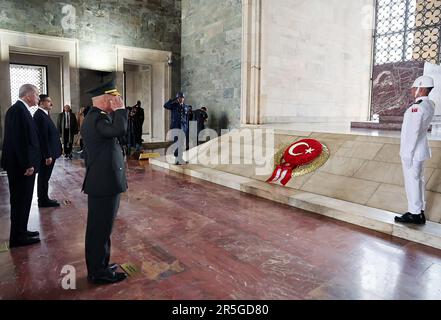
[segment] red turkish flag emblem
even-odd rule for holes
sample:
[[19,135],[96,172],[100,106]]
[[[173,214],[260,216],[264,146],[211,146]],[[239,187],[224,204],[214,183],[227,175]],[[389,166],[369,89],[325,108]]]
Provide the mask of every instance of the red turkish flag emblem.
[[323,149],[323,145],[318,141],[314,139],[304,139],[291,144],[288,148],[287,146],[279,165],[277,165],[271,177],[266,182],[272,183],[279,182],[283,185],[285,185],[291,180],[294,169],[311,163],[315,160],[322,155]]

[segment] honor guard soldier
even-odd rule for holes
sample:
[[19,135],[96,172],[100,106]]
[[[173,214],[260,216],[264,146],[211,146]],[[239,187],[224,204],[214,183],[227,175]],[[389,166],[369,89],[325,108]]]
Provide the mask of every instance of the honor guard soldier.
[[121,96],[112,81],[88,92],[92,94],[93,106],[88,113],[81,128],[81,135],[84,142],[86,173],[83,185],[83,190],[88,196],[88,213],[85,244],[85,253],[89,282],[99,284],[114,283],[125,279],[127,274],[115,271],[118,265],[109,263],[111,244],[110,238],[114,221],[119,207],[120,194],[127,190],[127,184],[125,172],[125,165],[122,148],[117,139],[126,136],[128,113],[124,106]]
[[425,224],[426,220],[424,213],[425,207],[425,203],[424,194],[425,190],[424,171],[424,161],[431,157],[431,151],[428,143],[427,134],[429,127],[434,115],[435,105],[428,97],[434,86],[434,79],[428,76],[422,76],[416,79],[412,87],[412,95],[417,101],[405,111],[401,134],[400,155],[402,162],[406,194],[408,202],[408,212],[400,216],[395,217],[395,222],[418,224]]

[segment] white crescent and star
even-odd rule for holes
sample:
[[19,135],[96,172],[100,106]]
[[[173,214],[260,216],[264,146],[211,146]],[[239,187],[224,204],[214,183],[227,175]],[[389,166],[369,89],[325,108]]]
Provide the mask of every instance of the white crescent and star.
[[303,154],[304,153],[295,153],[295,149],[300,146],[303,145],[309,148],[305,152],[305,154],[312,154],[313,151],[315,151],[315,149],[311,148],[308,143],[304,142],[299,142],[290,147],[288,153],[293,156],[299,156]]

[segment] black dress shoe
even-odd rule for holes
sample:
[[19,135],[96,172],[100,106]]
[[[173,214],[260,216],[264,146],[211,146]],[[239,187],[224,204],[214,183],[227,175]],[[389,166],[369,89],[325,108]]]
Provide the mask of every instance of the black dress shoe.
[[25,234],[27,237],[37,237],[39,236],[39,232],[37,231],[26,231]]
[[126,273],[118,272],[108,271],[103,274],[104,275],[98,276],[88,276],[88,281],[95,284],[110,284],[119,282],[126,279],[127,277]]
[[395,219],[396,222],[404,223],[408,223],[420,225],[425,224],[426,220],[424,213],[418,214],[415,215],[408,212],[400,216],[396,216]]
[[11,240],[9,244],[9,247],[12,248],[18,247],[31,245],[36,243],[40,242],[40,238],[38,237],[22,237],[22,238]]

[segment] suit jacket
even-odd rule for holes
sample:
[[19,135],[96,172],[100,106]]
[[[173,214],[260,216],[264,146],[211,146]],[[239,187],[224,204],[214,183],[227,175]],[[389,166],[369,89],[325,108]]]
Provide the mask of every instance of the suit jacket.
[[132,110],[136,110],[134,117],[134,123],[138,128],[142,128],[144,121],[144,109],[140,107],[136,107],[138,108],[132,108]]
[[6,113],[5,120],[5,127],[2,154],[1,165],[5,170],[17,173],[24,174],[27,168],[34,167],[34,172],[38,172],[40,166],[41,158],[40,146],[36,127],[28,108],[20,101],[18,101],[10,107]]
[[431,156],[431,151],[429,147],[427,136],[427,132],[434,115],[435,105],[428,97],[420,97],[416,103],[407,109],[405,113],[402,127],[401,136],[400,154],[401,158],[419,161],[423,161],[429,159]]
[[197,121],[197,131],[199,132],[205,129],[205,123],[208,118],[208,117],[207,113],[203,110],[202,109],[198,109],[193,111],[193,121]]
[[[78,126],[76,116],[73,112],[70,112],[70,116],[69,117],[70,121],[70,126],[68,141],[73,144],[74,137],[78,132]],[[65,113],[63,112],[58,115],[57,123],[57,127],[59,132],[59,134],[64,140],[64,131],[66,119]]]
[[60,157],[62,153],[62,147],[60,142],[59,133],[53,122],[49,116],[43,110],[39,109],[34,113],[34,121],[36,125],[39,136],[40,146],[41,151],[43,159],[51,158],[54,160]]
[[171,112],[171,118],[170,129],[181,129],[181,116],[183,109],[183,107],[178,103],[176,99],[170,99],[169,101],[164,104],[164,108],[170,110]]
[[122,148],[117,139],[126,136],[128,117],[127,109],[117,110],[114,114],[113,120],[107,113],[93,106],[89,112],[83,123],[81,130],[81,135],[83,139],[85,153],[86,173],[83,185],[83,191],[90,196],[112,196],[127,191],[127,182],[125,172],[125,166]]

